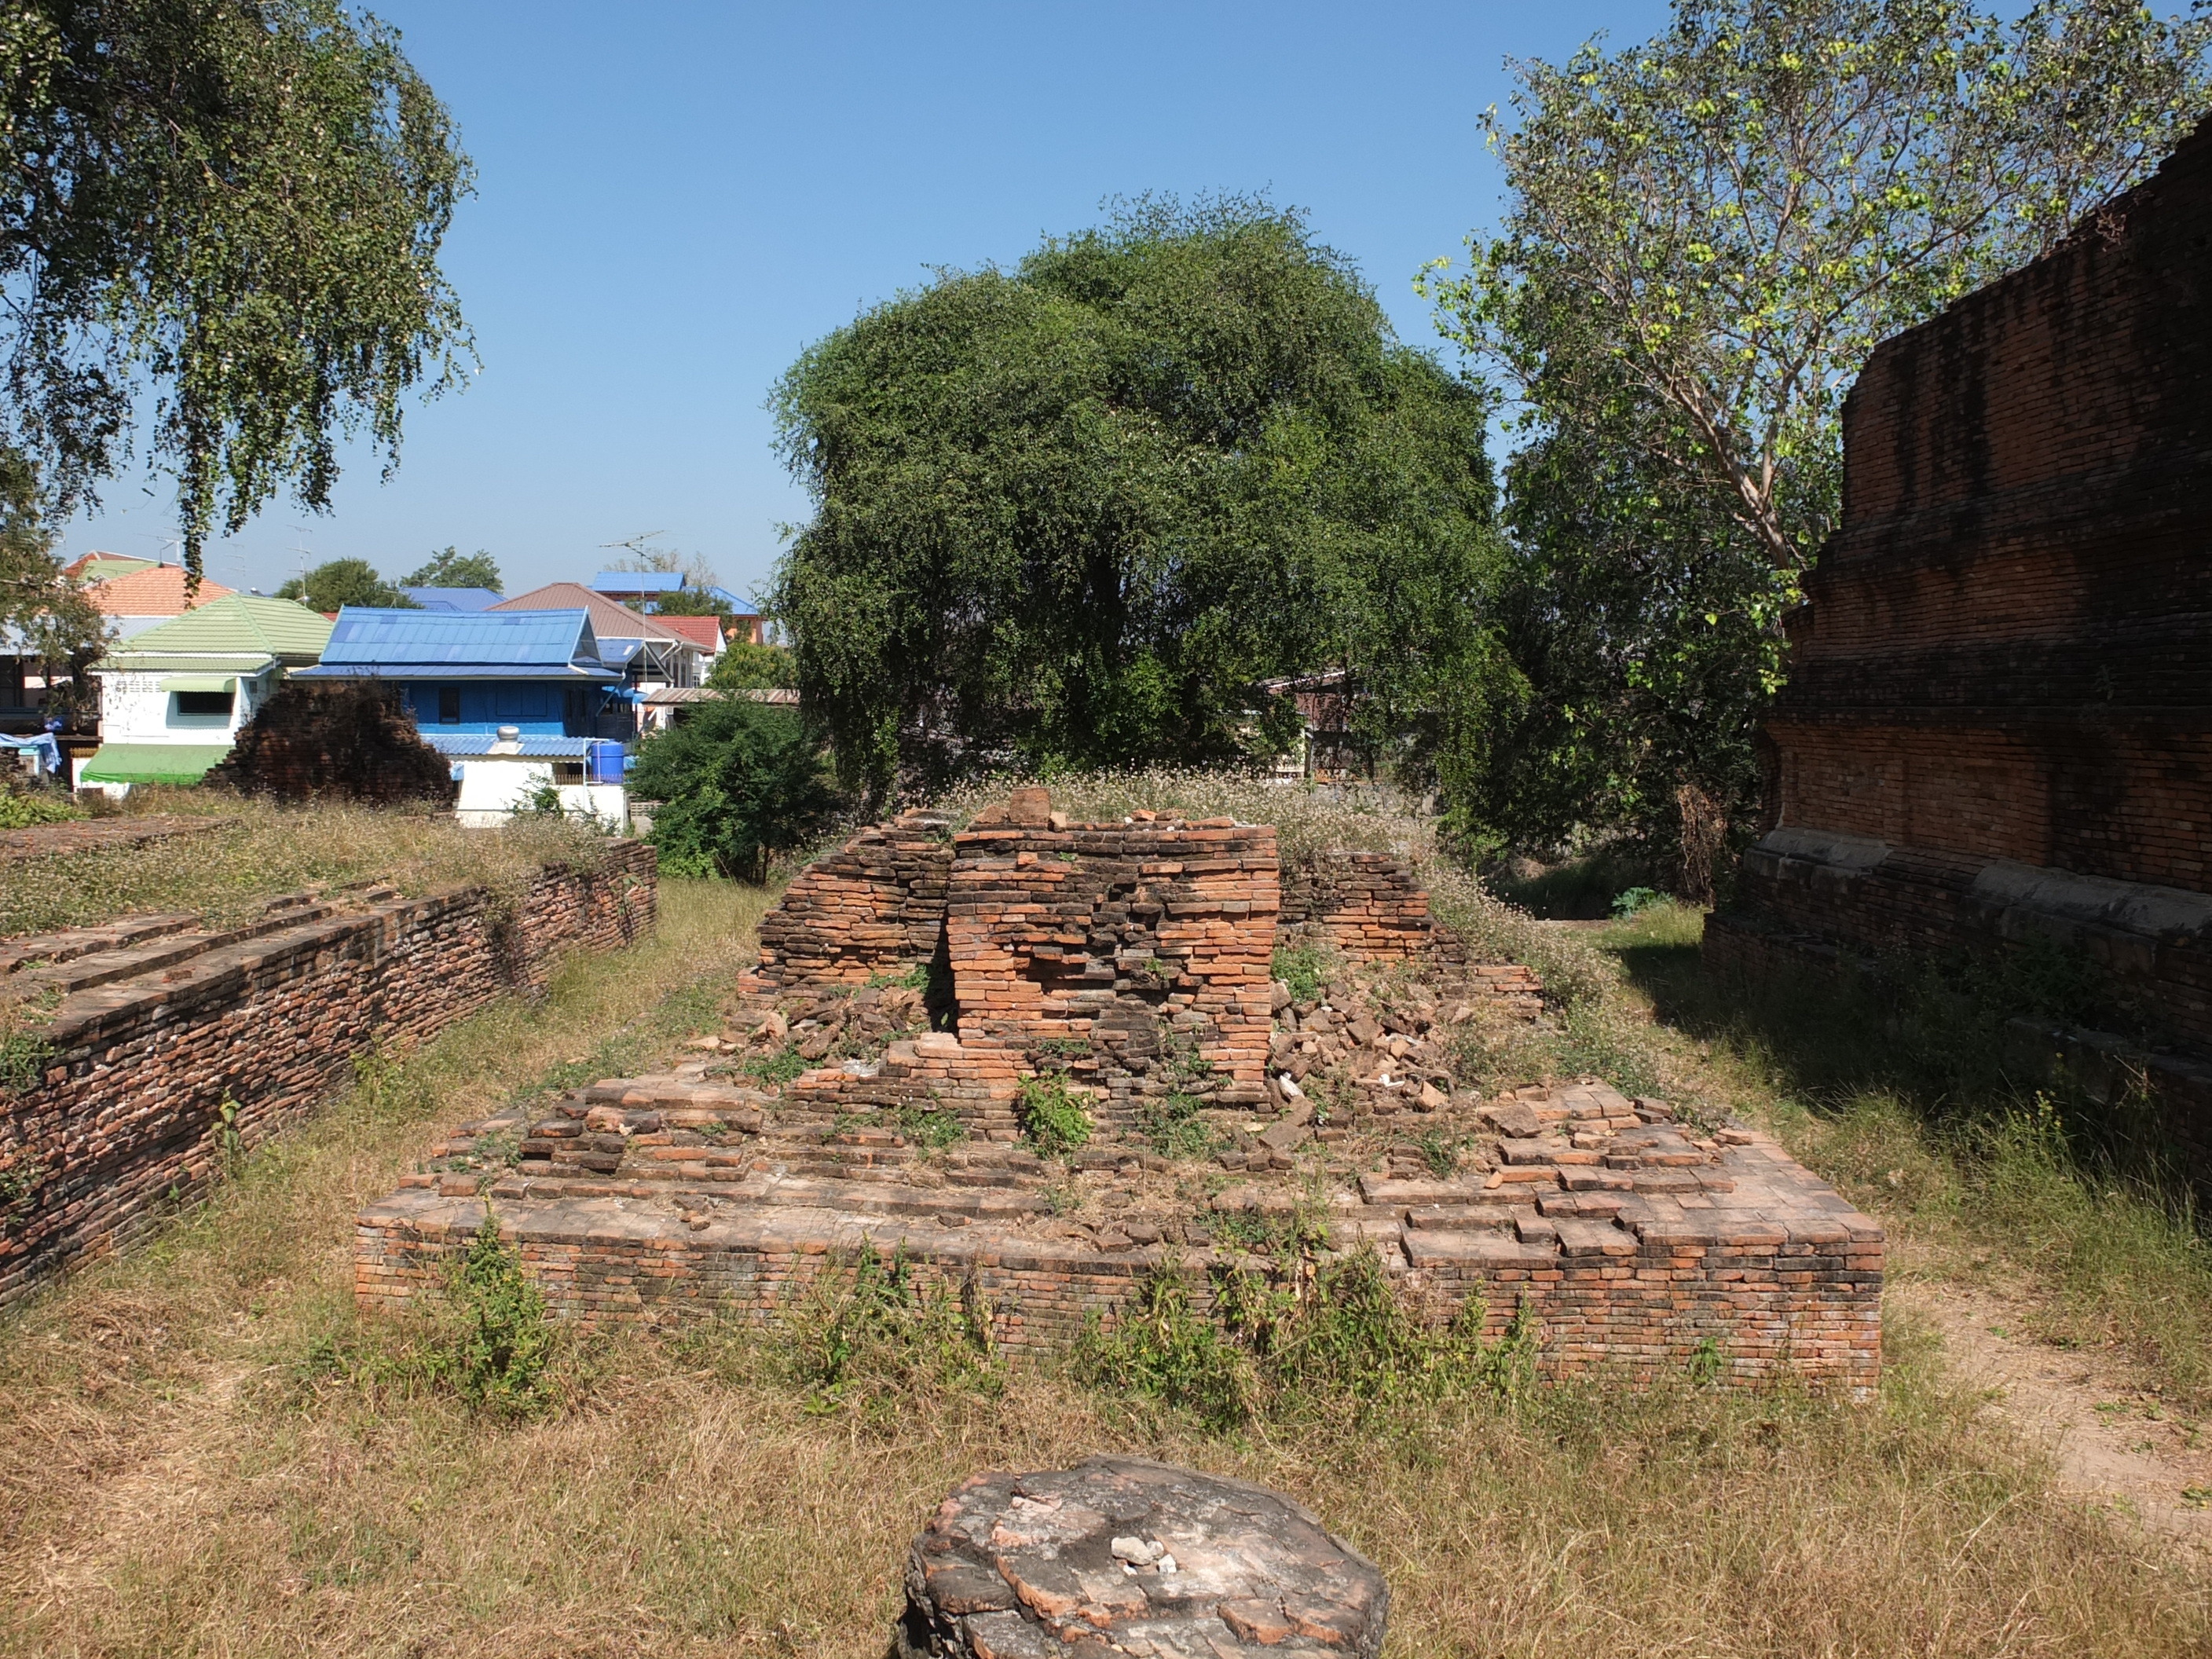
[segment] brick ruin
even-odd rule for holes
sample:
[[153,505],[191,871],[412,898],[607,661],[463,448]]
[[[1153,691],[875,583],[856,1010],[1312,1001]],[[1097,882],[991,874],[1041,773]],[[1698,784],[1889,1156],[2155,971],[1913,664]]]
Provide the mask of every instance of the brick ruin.
[[[1286,884],[1272,827],[1142,814],[1113,823],[1073,823],[1027,790],[963,829],[925,813],[870,828],[801,874],[761,928],[762,954],[725,1024],[662,1073],[610,1080],[459,1127],[356,1230],[356,1298],[368,1310],[435,1290],[489,1207],[556,1310],[589,1326],[718,1315],[775,1319],[866,1249],[899,1253],[988,1308],[995,1340],[1012,1354],[1064,1348],[1094,1315],[1110,1321],[1144,1274],[1178,1270],[1207,1307],[1215,1268],[1282,1263],[1294,1213],[1340,1250],[1371,1247],[1408,1297],[1440,1319],[1474,1299],[1499,1333],[1525,1304],[1541,1327],[1541,1368],[1645,1381],[1708,1356],[1741,1383],[1785,1371],[1858,1389],[1878,1368],[1881,1231],[1762,1137],[1731,1126],[1705,1133],[1657,1100],[1630,1099],[1592,1079],[1487,1093],[1459,1078],[1543,1006],[1541,985],[1523,964],[1481,962],[1435,921],[1408,866],[1378,854],[1304,860]],[[1037,1091],[1066,1091],[1092,1121],[1087,1141],[1047,1156],[1025,1132]],[[1275,977],[1278,945],[1302,946],[1314,979]]]
[[146,1231],[167,1212],[200,1195],[227,1160],[307,1115],[375,1044],[422,1041],[507,993],[538,987],[559,956],[575,948],[611,949],[651,933],[655,921],[656,866],[649,847],[623,842],[591,870],[548,866],[510,909],[477,887],[409,899],[374,883],[276,898],[247,923],[210,931],[189,915],[132,916],[113,924],[0,942],[0,993],[13,1006],[15,1031],[41,1056],[36,1080],[12,1089],[0,1082],[0,1308],[82,1258],[106,1252]]
[[1759,974],[1779,962],[1820,964],[1891,951],[2005,951],[2039,939],[2085,953],[2108,974],[2118,1024],[2112,1032],[2024,1032],[2042,1059],[2057,1048],[2094,1073],[2101,1055],[2147,1067],[2173,1103],[2172,1131],[2201,1170],[2212,1164],[2212,122],[2206,123],[2145,183],[2090,216],[2056,251],[1879,348],[1845,403],[1844,513],[1790,623],[1790,680],[1764,727],[1771,759],[1767,832],[1745,859],[1737,900],[1707,927],[1709,960]]

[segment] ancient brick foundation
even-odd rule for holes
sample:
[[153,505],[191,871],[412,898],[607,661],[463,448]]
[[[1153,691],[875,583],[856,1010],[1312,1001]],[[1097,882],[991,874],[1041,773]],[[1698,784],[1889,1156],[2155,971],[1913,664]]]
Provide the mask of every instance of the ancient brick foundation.
[[1895,951],[2003,951],[2039,939],[2084,952],[2110,975],[2114,1002],[2140,1012],[2134,1044],[2169,1073],[2212,1051],[2212,123],[2206,124],[2144,185],[2092,216],[2054,252],[1879,348],[1845,404],[1844,514],[1790,623],[1790,680],[1764,728],[1771,761],[1768,833],[1745,860],[1735,902],[1708,927],[1708,957],[1732,971]]
[[641,843],[619,843],[594,870],[548,868],[510,912],[478,889],[410,899],[374,887],[275,900],[258,921],[210,933],[186,916],[146,917],[0,945],[0,984],[12,998],[58,1001],[44,1027],[26,1027],[49,1056],[36,1085],[0,1097],[0,1166],[9,1176],[0,1218],[0,1306],[81,1258],[109,1249],[145,1231],[173,1201],[195,1196],[225,1161],[307,1114],[374,1044],[408,1044],[425,1039],[504,994],[535,988],[563,951],[617,947],[653,930],[656,894],[653,853]]
[[[587,1325],[784,1316],[867,1249],[896,1254],[968,1301],[1011,1355],[1063,1349],[1094,1316],[1110,1327],[1143,1275],[1180,1270],[1205,1310],[1219,1270],[1271,1267],[1248,1248],[1323,1193],[1329,1250],[1370,1249],[1413,1304],[1441,1321],[1475,1299],[1495,1333],[1525,1310],[1541,1330],[1540,1369],[1644,1382],[1694,1364],[1743,1383],[1784,1372],[1856,1390],[1878,1370],[1881,1231],[1764,1139],[1737,1128],[1701,1136],[1657,1101],[1632,1101],[1595,1081],[1483,1096],[1454,1080],[1454,1043],[1539,1012],[1542,988],[1521,964],[1465,963],[1401,865],[1350,857],[1333,903],[1302,889],[1300,916],[1350,946],[1373,936],[1364,963],[1304,1000],[1269,975],[1284,896],[1273,830],[1222,820],[1078,824],[1048,812],[1040,793],[952,835],[907,820],[866,832],[793,887],[726,1036],[666,1073],[612,1080],[462,1127],[357,1226],[356,1292],[367,1310],[437,1290],[489,1205],[556,1310]],[[1065,1156],[1041,1157],[1024,1139],[1024,1085],[1052,1076],[1090,1111],[1091,1139]],[[952,1006],[932,1030],[909,969],[933,959],[949,969]],[[768,1081],[783,1056],[811,1066],[781,1084]],[[942,933],[927,915],[942,869]]]

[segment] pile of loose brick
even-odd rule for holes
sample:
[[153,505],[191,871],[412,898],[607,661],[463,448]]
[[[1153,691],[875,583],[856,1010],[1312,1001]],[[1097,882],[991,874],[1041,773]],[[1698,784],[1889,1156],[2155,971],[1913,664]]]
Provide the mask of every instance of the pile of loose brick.
[[[979,1295],[1009,1353],[1061,1348],[1094,1316],[1111,1321],[1144,1274],[1180,1272],[1202,1309],[1221,1267],[1282,1267],[1318,1204],[1331,1251],[1372,1249],[1412,1301],[1443,1319],[1472,1300],[1500,1331],[1524,1309],[1538,1322],[1543,1370],[1645,1382],[1695,1363],[1746,1383],[1784,1371],[1857,1389],[1878,1368],[1881,1235],[1876,1224],[1753,1133],[1685,1122],[1662,1101],[1627,1098],[1593,1079],[1487,1092],[1461,1076],[1541,999],[1526,969],[1491,979],[1433,927],[1426,951],[1328,956],[1326,983],[1300,990],[1271,976],[1279,881],[1266,826],[1153,818],[1101,826],[1055,821],[1040,792],[957,834],[884,825],[844,854],[837,879],[913,902],[886,852],[903,840],[940,839],[947,849],[944,929],[854,981],[851,954],[807,945],[828,966],[820,982],[792,983],[791,957],[776,952],[739,987],[723,1022],[665,1071],[601,1083],[462,1126],[398,1192],[360,1217],[356,1285],[365,1309],[434,1291],[489,1207],[557,1310],[586,1323],[660,1322],[709,1313],[775,1320],[872,1247]],[[1087,1107],[1094,1133],[1065,1157],[1044,1157],[1026,1136],[1025,1091],[1048,1081]],[[929,960],[951,963],[952,1006],[932,1006],[915,981]],[[823,883],[800,900],[819,919]]]

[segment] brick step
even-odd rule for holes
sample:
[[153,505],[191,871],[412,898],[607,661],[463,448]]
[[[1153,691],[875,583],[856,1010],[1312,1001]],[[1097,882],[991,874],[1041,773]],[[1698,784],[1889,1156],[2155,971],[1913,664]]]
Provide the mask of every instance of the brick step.
[[192,931],[199,927],[199,917],[190,913],[139,916],[99,927],[67,930],[0,946],[0,976],[36,965],[64,963],[94,953],[125,950],[164,935]]

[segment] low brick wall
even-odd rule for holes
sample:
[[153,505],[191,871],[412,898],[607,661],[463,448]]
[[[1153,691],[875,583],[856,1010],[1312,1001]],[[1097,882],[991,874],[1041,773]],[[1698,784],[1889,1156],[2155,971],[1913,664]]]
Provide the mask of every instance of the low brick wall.
[[767,984],[863,984],[872,975],[933,955],[943,926],[947,883],[953,854],[949,820],[919,811],[862,830],[842,847],[817,860],[798,876],[760,926],[760,979]]
[[40,1083],[0,1099],[0,1306],[76,1261],[141,1235],[170,1203],[198,1194],[229,1152],[246,1150],[310,1112],[374,1043],[413,1044],[477,1011],[501,994],[539,987],[555,958],[569,949],[611,949],[648,933],[654,925],[656,890],[653,849],[628,842],[591,872],[549,867],[509,918],[495,913],[481,889],[407,900],[375,889],[346,900],[280,900],[258,924],[216,934],[120,925],[52,939],[11,941],[12,989],[64,992],[41,1036],[52,1054]]

